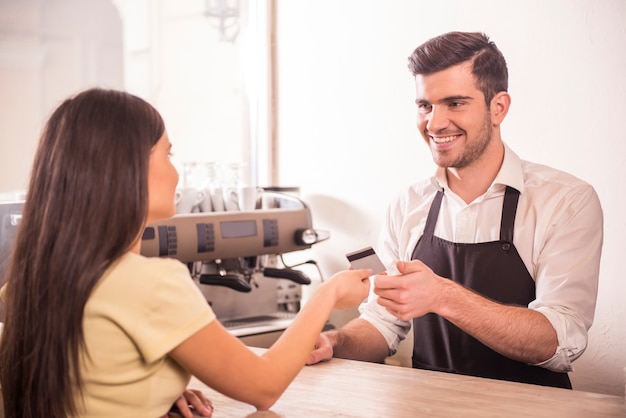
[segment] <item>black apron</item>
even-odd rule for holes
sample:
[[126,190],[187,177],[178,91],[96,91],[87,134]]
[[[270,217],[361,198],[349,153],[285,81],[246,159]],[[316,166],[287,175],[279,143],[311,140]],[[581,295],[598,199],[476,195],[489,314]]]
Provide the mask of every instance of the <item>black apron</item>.
[[[438,191],[430,208],[423,235],[419,240],[413,252],[412,259],[419,259],[440,276],[448,278],[488,298],[504,304],[527,306],[535,297],[535,283],[525,266],[513,244],[514,224],[519,192],[507,186],[504,199],[499,241],[470,244],[449,242],[433,235],[443,196],[443,190]],[[561,373],[509,359],[491,349],[439,315],[430,313],[413,320],[414,340],[413,367],[505,380],[572,389],[567,373]]]

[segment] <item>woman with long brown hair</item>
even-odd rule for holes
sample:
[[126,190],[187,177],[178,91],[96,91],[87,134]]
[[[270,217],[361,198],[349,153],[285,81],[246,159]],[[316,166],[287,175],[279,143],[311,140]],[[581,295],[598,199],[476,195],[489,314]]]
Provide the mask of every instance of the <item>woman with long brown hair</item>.
[[[179,177],[169,159],[171,145],[161,117],[153,107],[138,97],[116,90],[90,89],[64,101],[53,113],[44,130],[34,162],[20,226],[7,273],[3,334],[0,343],[0,377],[6,417],[127,416],[163,416],[184,391],[191,373],[211,387],[231,397],[263,409],[271,407],[305,363],[308,354],[332,309],[355,306],[368,295],[370,269],[339,272],[317,290],[282,337],[260,357],[221,327],[212,310],[191,279],[186,266],[175,260],[139,256],[141,234],[146,224],[175,215],[174,193]],[[202,415],[210,417],[212,410],[200,394],[187,393],[183,403],[191,402]]]

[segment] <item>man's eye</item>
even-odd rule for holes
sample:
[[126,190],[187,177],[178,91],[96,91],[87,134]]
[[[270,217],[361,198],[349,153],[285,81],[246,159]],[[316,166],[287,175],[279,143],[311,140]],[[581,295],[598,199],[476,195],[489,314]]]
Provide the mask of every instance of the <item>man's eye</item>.
[[463,102],[459,102],[461,101],[457,102],[451,102],[449,105],[449,107],[454,108],[458,108],[462,106],[463,106]]
[[418,111],[421,113],[429,113],[432,109],[432,105],[428,104],[420,103],[422,104],[418,104]]

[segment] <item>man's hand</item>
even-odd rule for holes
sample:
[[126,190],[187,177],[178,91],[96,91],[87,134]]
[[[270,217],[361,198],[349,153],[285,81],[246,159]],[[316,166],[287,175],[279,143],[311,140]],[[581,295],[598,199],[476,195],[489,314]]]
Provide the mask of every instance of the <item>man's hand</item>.
[[433,273],[433,271],[419,260],[414,260],[409,262],[397,261],[397,268],[400,274],[395,276],[389,275],[377,275],[374,284],[374,292],[378,297],[378,303],[399,319],[407,321],[431,312],[435,312],[440,291],[440,285],[442,278]]
[[[180,397],[176,400],[175,405],[182,416],[186,418],[191,418],[194,416],[211,417],[213,413],[213,407],[211,401],[207,398],[204,395],[201,391],[194,389],[186,389]],[[191,407],[193,407],[193,412],[191,408]]]
[[310,354],[306,362],[307,365],[310,365],[329,360],[333,357],[333,347],[331,342],[327,335],[321,333],[315,344],[314,349]]

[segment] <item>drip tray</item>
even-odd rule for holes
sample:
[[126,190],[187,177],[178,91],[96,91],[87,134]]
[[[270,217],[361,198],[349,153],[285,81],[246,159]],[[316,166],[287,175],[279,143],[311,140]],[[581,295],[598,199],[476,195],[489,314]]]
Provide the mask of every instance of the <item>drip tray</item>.
[[230,319],[226,320],[220,320],[223,326],[233,335],[239,337],[284,330],[289,326],[295,317],[297,313],[277,312],[272,314]]

